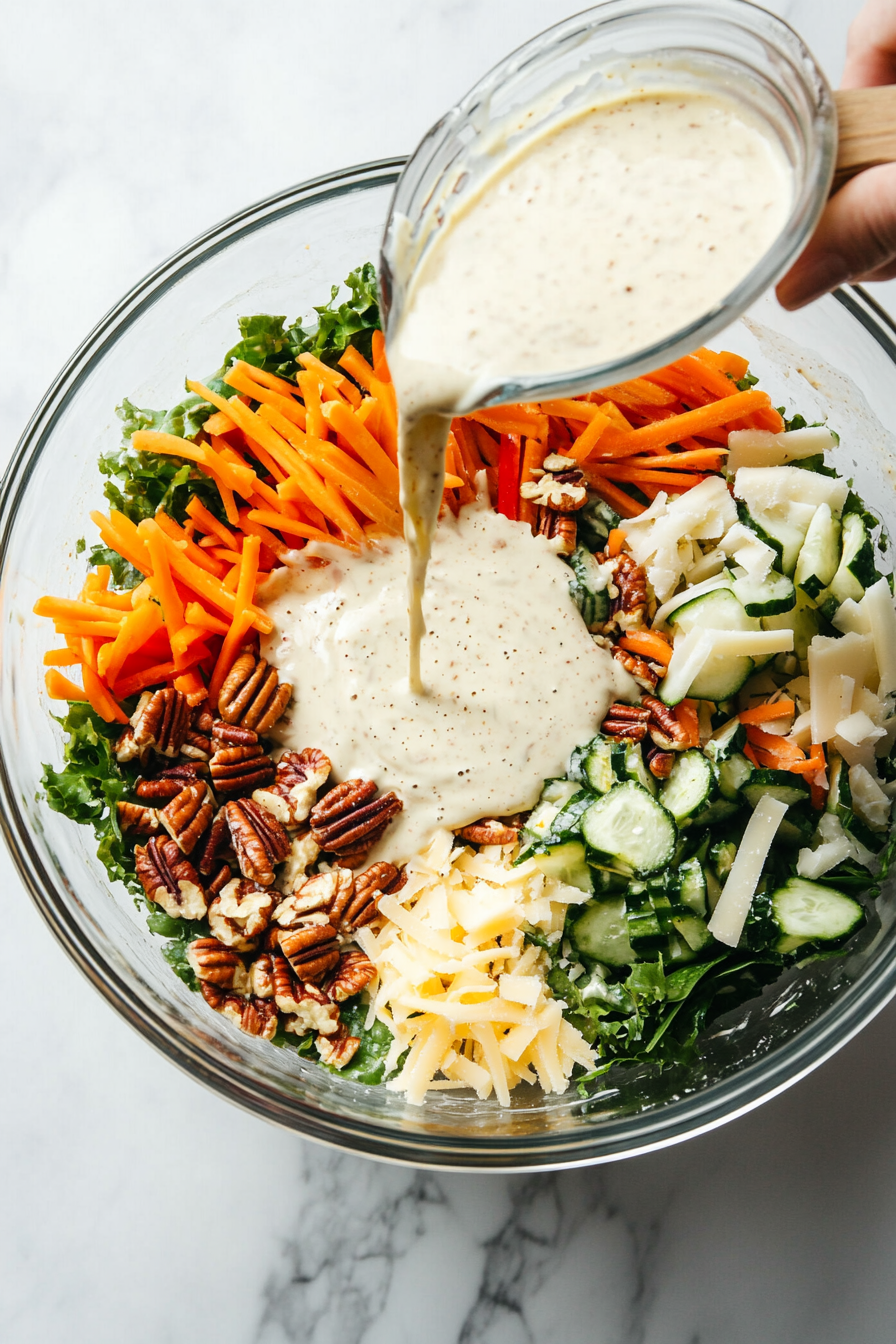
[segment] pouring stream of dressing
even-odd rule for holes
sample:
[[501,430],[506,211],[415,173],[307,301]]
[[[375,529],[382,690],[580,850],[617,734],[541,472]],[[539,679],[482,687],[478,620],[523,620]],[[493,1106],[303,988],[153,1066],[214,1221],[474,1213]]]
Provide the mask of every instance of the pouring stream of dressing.
[[412,276],[395,273],[406,292],[398,324],[387,336],[388,358],[398,400],[401,497],[408,546],[409,676],[411,692],[421,696],[420,641],[426,632],[422,604],[428,561],[442,497],[446,445],[452,416],[473,409],[479,398],[520,376],[547,376],[595,367],[645,348],[701,317],[735,288],[767,251],[788,219],[793,190],[791,169],[779,144],[739,105],[715,95],[665,89],[600,104],[555,127],[503,161],[441,227]]

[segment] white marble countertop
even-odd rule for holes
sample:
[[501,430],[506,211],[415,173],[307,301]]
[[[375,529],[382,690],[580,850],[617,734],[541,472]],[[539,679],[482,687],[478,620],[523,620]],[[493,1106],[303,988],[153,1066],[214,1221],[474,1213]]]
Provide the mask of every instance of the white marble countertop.
[[[896,1094],[896,1004],[816,1074],[778,1099],[720,1131],[664,1153],[572,1174],[499,1177],[421,1174],[323,1150],[237,1111],[169,1066],[99,999],[50,938],[2,853],[7,1026],[0,1042],[0,1337],[6,1344],[117,1343],[316,1344],[543,1344],[884,1344],[896,1334],[896,1158],[893,1147]],[[568,12],[563,0],[344,0],[337,6],[274,0],[248,11],[234,0],[150,0],[143,5],[33,0],[5,6],[0,83],[4,193],[0,216],[0,439],[3,462],[57,367],[117,297],[170,251],[226,214],[294,180],[409,149],[444,108],[505,51]],[[778,0],[770,5],[799,28],[836,81],[855,0]]]

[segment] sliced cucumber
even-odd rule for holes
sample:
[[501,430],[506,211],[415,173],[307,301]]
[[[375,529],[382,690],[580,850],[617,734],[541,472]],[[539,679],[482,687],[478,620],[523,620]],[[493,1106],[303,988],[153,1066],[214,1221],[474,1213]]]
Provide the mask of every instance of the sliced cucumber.
[[712,801],[698,812],[694,814],[691,820],[695,827],[699,827],[713,825],[719,822],[733,818],[740,810],[740,804],[720,797]]
[[823,503],[818,507],[807,532],[797,563],[794,578],[795,583],[809,598],[814,599],[830,584],[838,568],[840,557],[840,523],[833,517],[829,504]]
[[761,626],[757,619],[749,617],[730,586],[724,586],[703,594],[677,608],[668,618],[668,624],[685,634],[696,628],[703,629],[738,630],[758,630]]
[[783,574],[772,569],[763,581],[754,580],[745,575],[734,579],[732,586],[733,594],[741,603],[747,615],[753,617],[760,617],[780,614],[792,610],[796,603],[796,592],[793,581]]
[[764,795],[769,795],[789,806],[810,799],[810,787],[798,776],[790,772],[767,769],[755,770],[752,777],[741,791],[743,798],[754,809]]
[[843,517],[842,526],[841,559],[828,590],[829,595],[837,600],[838,604],[849,598],[860,601],[867,587],[874,583],[877,577],[874,565],[873,546],[868,530],[861,516],[851,512]]
[[646,790],[631,780],[617,785],[591,805],[582,817],[581,830],[586,843],[597,852],[607,855],[636,873],[651,873],[671,862],[677,844],[677,828],[671,814]]
[[593,894],[593,877],[592,870],[585,860],[585,844],[575,841],[569,841],[563,844],[555,845],[532,855],[533,860],[545,875],[583,891],[589,895]]
[[597,792],[603,794],[609,792],[618,780],[617,766],[624,766],[625,758],[625,747],[606,738],[599,738],[594,740],[583,759],[581,768],[586,783]]
[[793,631],[794,641],[794,654],[801,662],[806,660],[808,652],[808,647],[812,640],[822,629],[822,619],[814,603],[802,592],[798,592],[795,609],[787,613],[763,618],[762,623],[763,629],[770,630],[789,629]]
[[693,952],[697,953],[703,950],[714,941],[704,919],[693,913],[673,914],[672,919],[673,927]]
[[680,891],[679,895],[680,903],[694,913],[701,916],[705,915],[707,907],[707,896],[705,875],[699,859],[695,856],[679,866]]
[[598,901],[589,904],[570,929],[571,938],[578,950],[586,956],[610,966],[629,966],[637,959],[629,939],[625,899],[620,898]]
[[747,509],[743,509],[743,521],[755,531],[759,537],[776,551],[782,571],[787,575],[793,575],[800,551],[805,539],[805,530],[784,518],[763,514],[755,514]]
[[840,940],[855,930],[865,919],[863,907],[852,898],[833,888],[798,877],[792,877],[772,894],[771,908],[774,919],[786,937],[803,941],[828,942]]
[[712,763],[698,750],[694,749],[683,752],[677,757],[670,774],[663,784],[658,797],[678,823],[690,816],[708,802],[714,789],[715,779]]
[[703,752],[718,765],[735,752],[740,752],[746,741],[746,729],[736,716],[728,721],[705,745]]
[[650,772],[645,763],[640,743],[630,743],[625,745],[623,769],[626,777],[638,783],[652,794],[656,796],[658,785],[657,780]]
[[533,839],[539,839],[548,832],[552,823],[564,805],[581,790],[581,785],[569,779],[546,780],[541,795],[526,823],[525,832]]
[[723,761],[719,769],[719,788],[723,797],[730,801],[735,802],[739,800],[744,785],[748,783],[754,772],[754,768],[748,759],[741,753],[735,753]]
[[847,482],[842,479],[800,471],[795,467],[779,466],[768,468],[741,468],[735,476],[734,494],[745,503],[750,516],[750,524],[766,534],[766,538],[780,553],[782,571],[789,576],[793,574],[810,525],[819,505],[826,502],[834,516],[838,516],[849,492]]
[[738,846],[734,841],[720,841],[713,845],[709,852],[709,859],[717,878],[724,881],[730,871],[736,857]]
[[569,585],[570,593],[579,610],[586,625],[592,631],[606,622],[609,615],[609,596],[607,590],[611,572],[599,563],[594,555],[580,544],[567,560],[574,576]]

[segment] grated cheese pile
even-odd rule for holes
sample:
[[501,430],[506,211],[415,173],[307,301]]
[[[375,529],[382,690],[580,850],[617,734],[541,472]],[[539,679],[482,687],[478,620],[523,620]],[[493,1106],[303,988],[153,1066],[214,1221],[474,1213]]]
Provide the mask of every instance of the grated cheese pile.
[[454,836],[439,830],[425,853],[407,863],[407,883],[396,895],[383,897],[379,907],[387,922],[377,933],[370,927],[359,929],[355,938],[376,966],[378,978],[371,986],[370,1022],[377,1016],[394,1034],[386,1071],[393,1070],[406,1050],[410,1050],[400,1072],[386,1086],[405,1093],[409,1102],[420,1105],[429,1090],[470,1087],[484,1100],[494,1091],[500,1104],[509,1105],[510,1091],[520,1082],[539,1083],[545,1092],[564,1092],[575,1063],[593,1068],[596,1056],[579,1031],[562,1018],[562,1002],[551,997],[545,981],[548,960],[543,950],[525,943],[523,924],[536,927],[552,942],[560,941],[568,905],[586,900],[584,892],[546,876],[532,859],[512,868],[516,847],[452,848]]

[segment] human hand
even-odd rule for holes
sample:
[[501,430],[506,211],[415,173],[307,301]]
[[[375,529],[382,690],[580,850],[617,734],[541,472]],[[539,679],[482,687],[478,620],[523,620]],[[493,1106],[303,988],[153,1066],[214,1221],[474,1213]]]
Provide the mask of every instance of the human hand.
[[[776,289],[779,301],[787,309],[797,309],[843,283],[896,279],[896,162],[867,169],[852,179],[829,200],[812,240]],[[868,0],[850,27],[841,88],[856,88],[896,83],[896,0]]]

